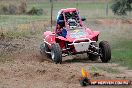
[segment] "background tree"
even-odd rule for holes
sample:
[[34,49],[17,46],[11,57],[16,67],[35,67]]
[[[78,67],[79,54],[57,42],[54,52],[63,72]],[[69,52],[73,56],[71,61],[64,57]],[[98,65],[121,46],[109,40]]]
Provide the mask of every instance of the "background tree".
[[114,0],[112,5],[111,8],[114,14],[117,15],[127,15],[128,10],[129,11],[132,11],[132,0]]

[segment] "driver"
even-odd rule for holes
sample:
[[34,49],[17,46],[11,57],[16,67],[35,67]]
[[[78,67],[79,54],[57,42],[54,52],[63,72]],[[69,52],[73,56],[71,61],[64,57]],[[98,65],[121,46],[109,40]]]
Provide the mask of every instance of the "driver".
[[62,37],[66,38],[67,34],[67,31],[65,27],[59,24],[58,25],[56,29],[56,33],[58,36],[62,36]]

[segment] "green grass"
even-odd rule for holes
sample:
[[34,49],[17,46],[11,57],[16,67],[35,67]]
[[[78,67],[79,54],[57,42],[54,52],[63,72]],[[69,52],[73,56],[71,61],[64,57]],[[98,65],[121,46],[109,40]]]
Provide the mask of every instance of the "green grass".
[[[82,9],[86,9],[86,8],[90,9],[94,9],[98,7],[100,9],[104,8],[104,5],[106,4],[102,3],[97,2],[99,3],[91,3],[85,2],[87,3],[81,2],[79,2],[78,5],[79,8]],[[70,8],[75,7],[76,8],[77,7],[77,3],[75,2],[70,2],[66,1],[64,2],[54,2],[54,4],[53,4],[55,9],[60,8],[67,8],[70,7],[68,8],[72,7]],[[30,3],[28,6],[28,8],[30,8],[34,6],[34,7],[41,8],[50,8],[50,3],[48,2],[44,2],[42,3]]]
[[106,40],[110,43],[112,54],[112,62],[119,63],[122,65],[124,65],[130,68],[132,68],[132,38],[131,34],[132,36],[131,24],[113,24],[112,26],[106,25],[102,27],[102,26],[100,27],[99,25],[99,28],[97,24],[97,26],[101,32],[100,36],[100,40]]
[[96,66],[90,68],[90,70],[91,73],[101,73],[103,71],[107,71],[105,72],[116,74],[116,73],[120,73],[121,72],[117,69],[116,69],[109,67],[100,67],[102,66],[94,67]]
[[128,40],[125,40],[127,41],[123,41],[116,44],[118,45],[113,46],[112,51],[112,61],[115,62],[121,63],[121,64],[130,67],[128,68],[132,68],[132,41]]
[[7,26],[5,27],[10,26],[16,26],[18,24],[28,23],[34,21],[38,21],[45,20],[43,21],[49,20],[49,16],[41,15],[42,16],[33,15],[35,16],[25,15],[0,15],[0,25],[1,27],[5,26],[3,27]]
[[107,71],[105,72],[116,74],[121,72],[117,69],[114,69],[110,67],[98,67],[99,70]]

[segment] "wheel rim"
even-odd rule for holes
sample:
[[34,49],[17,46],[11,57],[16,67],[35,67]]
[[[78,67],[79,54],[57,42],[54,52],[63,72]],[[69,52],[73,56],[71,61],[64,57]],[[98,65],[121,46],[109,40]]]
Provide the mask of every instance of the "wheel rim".
[[45,49],[46,46],[44,42],[43,46],[44,44],[44,51],[46,51],[46,47]]
[[55,57],[55,56],[54,52],[55,51],[51,50],[51,57],[53,61]]

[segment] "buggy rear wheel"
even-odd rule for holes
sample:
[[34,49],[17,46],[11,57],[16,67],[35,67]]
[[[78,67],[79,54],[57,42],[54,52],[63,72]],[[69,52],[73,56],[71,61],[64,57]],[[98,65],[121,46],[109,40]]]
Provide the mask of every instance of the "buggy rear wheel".
[[42,56],[43,56],[47,55],[45,56],[50,57],[50,55],[51,54],[45,53],[50,51],[51,50],[47,47],[49,46],[45,43],[42,43],[40,46],[40,52]]
[[62,52],[60,47],[58,43],[54,43],[56,44],[52,44],[51,47],[51,57],[53,61],[57,64],[57,63],[61,63],[62,61]]
[[107,41],[101,41],[99,44],[100,52],[101,56],[100,57],[102,62],[106,63],[110,61],[111,57],[111,49]]

